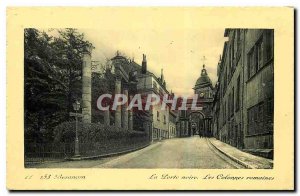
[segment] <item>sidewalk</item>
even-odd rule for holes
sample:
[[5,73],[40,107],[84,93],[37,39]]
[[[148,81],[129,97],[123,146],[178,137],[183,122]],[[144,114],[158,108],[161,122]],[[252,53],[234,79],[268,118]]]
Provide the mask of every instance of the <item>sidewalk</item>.
[[271,169],[273,168],[273,164],[272,160],[256,156],[253,155],[242,151],[234,147],[220,141],[214,138],[208,138],[209,142],[218,150],[225,155],[234,161],[250,169]]
[[119,164],[123,164],[130,160],[139,156],[147,152],[148,151],[153,149],[161,145],[163,143],[159,142],[156,142],[146,147],[139,150],[133,151],[129,153],[125,154],[122,155],[103,164],[100,164],[93,167],[94,168],[112,168]]
[[123,154],[114,154],[116,155],[111,154],[111,156],[93,157],[88,157],[88,158],[69,161],[68,160],[53,162],[55,161],[51,161],[33,164],[34,163],[27,163],[25,167],[28,168],[86,168],[99,167],[103,165],[102,167],[107,166],[112,163],[116,162],[117,160],[120,161],[125,159],[121,157],[133,158],[133,155],[139,155],[147,151],[156,147],[161,144],[161,142],[157,142],[142,148],[134,150],[136,151],[131,151],[127,153]]

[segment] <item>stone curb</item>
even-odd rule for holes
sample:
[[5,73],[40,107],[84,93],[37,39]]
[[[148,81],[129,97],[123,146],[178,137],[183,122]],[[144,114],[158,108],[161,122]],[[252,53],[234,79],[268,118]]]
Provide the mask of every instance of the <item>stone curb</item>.
[[230,155],[214,145],[213,142],[212,143],[208,137],[207,139],[212,146],[220,152],[235,162],[247,168],[248,169],[258,169],[240,160],[235,157]]
[[101,155],[92,156],[88,157],[75,157],[67,158],[55,161],[50,161],[38,162],[25,162],[25,164],[30,165],[40,164],[47,163],[57,163],[69,161],[75,161],[84,160],[100,158],[108,157],[116,155],[119,155],[135,151],[145,148],[149,146],[154,143],[150,143],[141,147],[135,148],[136,149],[131,149],[126,151],[116,152],[117,153],[112,153]]
[[91,156],[85,157],[77,157],[67,158],[64,160],[70,161],[74,161],[85,160],[92,159],[101,158],[108,157],[112,156],[119,155],[135,151],[145,148],[151,145],[152,143],[150,142],[149,144],[133,149],[123,151],[119,152],[111,153],[100,155]]
[[62,160],[52,161],[48,161],[38,162],[40,161],[33,162],[29,161],[29,162],[24,161],[24,164],[27,165],[34,165],[46,163],[59,163],[67,161],[64,159],[60,159]]
[[150,150],[157,147],[157,146],[161,145],[161,142],[155,142],[154,144],[150,145],[149,146],[142,149],[138,150],[119,156],[114,159],[99,165],[94,166],[91,168],[114,168],[116,164],[117,165],[121,163],[124,163],[139,156],[143,154],[149,150]]

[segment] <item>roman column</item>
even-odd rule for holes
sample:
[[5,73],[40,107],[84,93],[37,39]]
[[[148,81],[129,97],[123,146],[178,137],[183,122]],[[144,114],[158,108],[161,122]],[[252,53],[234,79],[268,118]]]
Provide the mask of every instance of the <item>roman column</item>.
[[83,53],[83,57],[82,74],[82,115],[83,113],[82,122],[85,123],[91,123],[91,53],[88,51],[87,51]]
[[[128,112],[128,128],[131,132],[133,129],[133,116],[132,107]],[[132,97],[134,96],[130,95],[130,101],[134,98]]]
[[[129,130],[128,129],[128,101],[126,103],[122,105],[122,126],[125,131]],[[128,89],[124,89],[123,92],[124,94],[127,98],[128,99]]]
[[[115,112],[115,126],[122,128],[121,127],[121,107],[122,106],[118,105]],[[121,94],[121,78],[117,77],[115,81],[115,95],[120,94]]]
[[104,124],[105,126],[109,126],[110,124],[110,113],[109,109],[107,110],[105,110],[104,113]]

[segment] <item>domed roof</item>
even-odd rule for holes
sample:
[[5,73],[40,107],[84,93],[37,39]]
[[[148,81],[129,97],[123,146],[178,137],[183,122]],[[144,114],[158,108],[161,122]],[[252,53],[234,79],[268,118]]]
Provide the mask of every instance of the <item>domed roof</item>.
[[201,86],[208,85],[206,84],[212,85],[212,83],[209,77],[205,68],[205,65],[203,65],[203,68],[201,72],[201,75],[196,82],[195,87],[196,88],[200,86]]

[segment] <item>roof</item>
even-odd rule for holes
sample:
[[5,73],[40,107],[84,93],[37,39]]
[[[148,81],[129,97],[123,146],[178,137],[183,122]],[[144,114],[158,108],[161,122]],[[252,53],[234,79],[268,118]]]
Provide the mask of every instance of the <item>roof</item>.
[[[122,60],[122,66],[124,70],[129,76],[130,74],[128,73],[131,73],[135,71],[137,72],[137,77],[145,75],[146,74],[142,74],[141,69],[142,71],[142,66],[134,61],[135,60],[130,60],[130,61],[126,58],[122,56],[119,54],[116,55],[116,56],[111,59],[112,60]],[[161,86],[168,94],[169,92],[156,75],[151,72],[147,70],[146,75],[151,76],[156,80],[156,82],[160,83]]]
[[212,84],[211,79],[209,77],[205,68],[205,65],[203,65],[203,68],[201,72],[201,76],[197,79],[194,89],[196,89],[200,87],[209,86],[213,85]]

